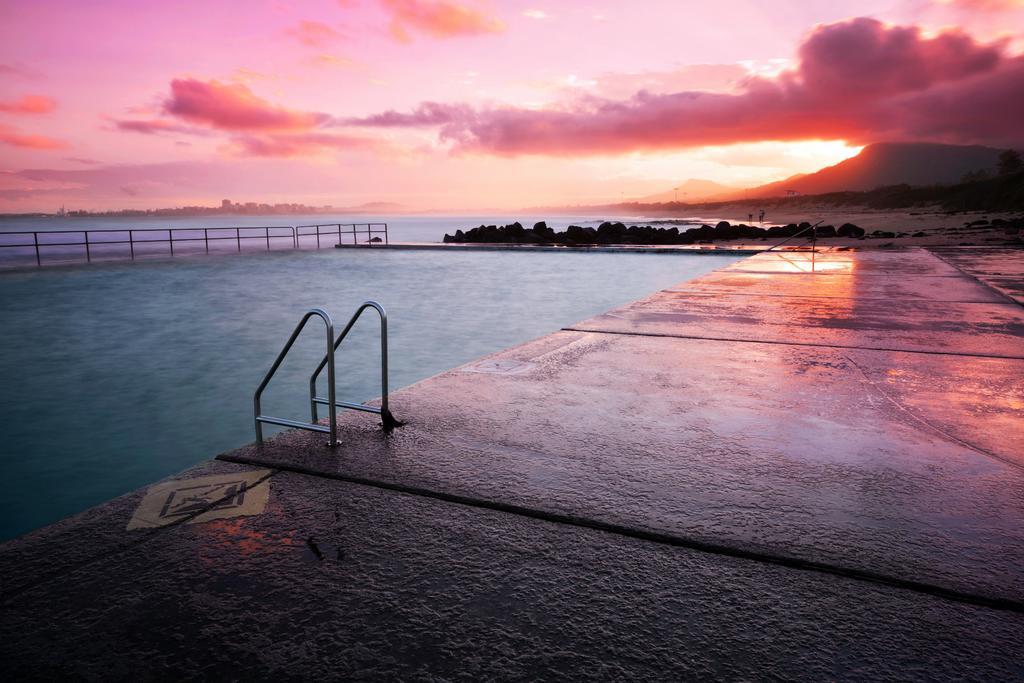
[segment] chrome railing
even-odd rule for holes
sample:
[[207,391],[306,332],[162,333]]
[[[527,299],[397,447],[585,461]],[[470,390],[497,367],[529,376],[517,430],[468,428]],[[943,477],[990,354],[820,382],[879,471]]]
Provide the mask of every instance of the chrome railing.
[[351,236],[353,246],[359,244],[360,237],[365,236],[365,244],[371,245],[382,242],[388,245],[388,223],[343,224],[336,223],[332,224],[317,224],[296,226],[296,247],[301,246],[301,240],[305,237],[315,237],[317,246],[319,249],[322,236],[337,236],[338,244],[342,244],[342,239]]
[[333,403],[335,396],[335,376],[333,323],[329,314],[321,309],[315,308],[307,311],[294,330],[290,338],[280,352],[254,394],[254,419],[257,443],[263,444],[263,424],[267,423],[319,432],[329,433],[329,446],[338,445],[336,415],[333,411],[329,417],[329,427],[317,424],[315,418],[313,423],[306,423],[299,421],[263,415],[261,408],[262,394],[284,360],[296,340],[310,318],[314,316],[320,317],[325,322],[327,343],[328,395]]
[[363,312],[369,308],[375,309],[380,317],[381,362],[381,407],[377,407],[359,403],[343,402],[335,401],[333,397],[325,399],[316,395],[317,380],[325,366],[329,367],[330,359],[326,355],[311,376],[309,382],[310,407],[313,423],[318,421],[317,405],[324,405],[372,413],[381,415],[382,425],[385,430],[390,430],[399,425],[389,410],[388,399],[388,357],[387,314],[383,307],[375,301],[367,301],[362,304],[339,335],[334,344],[334,351],[339,347]]
[[[388,242],[388,227],[386,223],[364,224],[330,224],[303,226],[241,226],[194,228],[133,228],[0,232],[0,265],[19,265],[34,262],[38,267],[48,261],[64,263],[84,257],[86,262],[123,258],[132,259],[143,256],[176,256],[175,244],[179,246],[178,253],[217,252],[226,243],[233,243],[234,251],[243,252],[243,245],[256,241],[264,243],[267,251],[277,248],[299,249],[306,245],[301,238],[316,237],[315,248],[321,248],[323,237],[336,236],[339,244],[351,234],[354,245],[364,234],[369,245],[375,239]],[[155,255],[151,247],[166,245],[166,249]],[[204,248],[189,251],[182,248],[190,245]],[[302,231],[315,227],[316,233]]]
[[[257,443],[263,445],[263,424],[272,424],[329,434],[328,446],[339,445],[336,409],[341,408],[373,413],[381,415],[382,425],[387,432],[401,424],[391,414],[388,404],[388,361],[387,316],[383,307],[377,302],[367,301],[358,309],[339,336],[335,340],[333,321],[326,311],[316,308],[307,311],[280,352],[254,394],[254,420]],[[306,422],[262,414],[261,403],[262,395],[308,321],[313,316],[320,317],[325,323],[327,338],[326,354],[309,379],[311,422]],[[382,394],[380,407],[336,400],[335,375],[335,352],[366,308],[374,308],[381,317],[381,376]],[[316,396],[316,383],[325,366],[328,373],[327,399]],[[330,406],[327,427],[319,423],[317,405]]]
[[788,237],[782,241],[768,248],[765,252],[770,252],[784,245],[802,235],[810,231],[811,236],[805,238],[804,242],[810,242],[812,250],[813,251],[815,247],[817,239],[817,227],[824,221],[819,219],[819,221],[800,231]]
[[[113,257],[136,259],[138,251],[150,246],[167,244],[169,256],[175,256],[175,244],[202,243],[206,253],[210,253],[211,245],[226,241],[235,242],[237,252],[242,252],[243,241],[258,240],[266,243],[266,249],[271,250],[272,240],[288,240],[289,247],[295,247],[295,229],[291,226],[240,226],[216,228],[136,228],[114,229],[0,232],[0,249],[21,249],[33,256],[37,266],[41,266],[46,255],[56,248],[67,258],[69,247],[82,247],[86,261],[90,262],[98,256],[110,256],[108,247],[121,246],[120,252]],[[59,236],[55,242],[47,236]],[[97,254],[97,250],[105,250],[107,254]]]

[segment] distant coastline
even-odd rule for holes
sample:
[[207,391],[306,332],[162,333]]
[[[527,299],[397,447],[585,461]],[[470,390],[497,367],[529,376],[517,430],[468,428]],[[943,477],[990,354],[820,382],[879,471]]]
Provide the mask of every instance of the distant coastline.
[[373,202],[350,207],[318,206],[310,206],[298,203],[280,203],[272,204],[252,202],[237,203],[225,198],[219,206],[190,206],[148,209],[126,209],[102,211],[79,210],[61,211],[54,213],[37,212],[0,214],[3,217],[56,217],[60,218],[89,217],[185,217],[224,216],[311,215],[344,214],[403,213],[409,212],[409,208],[396,203],[382,202]]

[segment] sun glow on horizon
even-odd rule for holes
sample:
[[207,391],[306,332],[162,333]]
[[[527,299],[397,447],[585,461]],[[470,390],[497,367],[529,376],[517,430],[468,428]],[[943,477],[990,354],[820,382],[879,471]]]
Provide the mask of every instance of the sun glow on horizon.
[[[1021,31],[1009,42],[996,40],[1024,9],[1020,0],[950,0],[892,9],[888,0],[843,0],[779,12],[769,3],[727,0],[708,6],[649,0],[643,13],[608,7],[539,6],[527,0],[365,0],[359,3],[315,0],[300,5],[181,2],[172,8],[161,3],[120,0],[88,6],[69,0],[11,1],[0,29],[6,56],[0,59],[0,212],[50,209],[63,203],[87,208],[160,207],[184,197],[218,202],[221,196],[340,205],[387,200],[433,210],[602,202],[665,191],[690,177],[737,187],[759,185],[838,163],[878,140],[1000,145],[1019,135],[1024,58],[1013,51]],[[96,36],[119,35],[119,54],[96,50]],[[764,42],[762,27],[771,24],[774,40]],[[681,41],[679,27],[698,27]]]

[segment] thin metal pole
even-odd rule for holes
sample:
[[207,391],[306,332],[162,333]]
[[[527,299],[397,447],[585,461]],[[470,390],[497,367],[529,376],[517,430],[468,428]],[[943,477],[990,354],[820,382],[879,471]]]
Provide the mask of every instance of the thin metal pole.
[[[341,344],[362,314],[368,308],[373,308],[378,312],[381,322],[381,349],[382,353],[381,388],[382,392],[380,412],[384,429],[389,431],[400,424],[389,411],[388,390],[387,314],[382,305],[372,300],[365,302],[360,306],[336,339],[333,346],[336,350]],[[316,385],[317,380],[326,365],[332,362],[330,356],[325,356],[310,377],[309,384],[312,421],[317,422]],[[331,399],[330,408],[335,411],[335,402]]]
[[[314,308],[308,311],[297,325],[288,341],[282,349],[254,394],[254,418],[255,430],[258,444],[262,445],[263,441],[261,402],[261,395],[273,377],[309,319],[315,315],[321,318],[325,322],[327,346],[327,354],[325,362],[328,366],[328,394],[331,410],[329,418],[330,446],[338,446],[337,431],[337,420],[335,406],[336,401],[334,363],[334,345],[333,323],[329,315],[321,309]],[[314,417],[313,424],[317,423]]]
[[87,258],[87,262],[91,262],[91,258],[89,238],[89,231],[83,231],[85,238],[85,243]]
[[811,242],[812,264],[812,272],[816,271],[815,270],[816,249],[817,235],[817,223],[813,226],[812,233]]
[[328,374],[328,399],[330,402],[329,423],[330,433],[330,441],[328,445],[333,447],[338,445],[337,430],[336,388],[335,383],[335,364],[333,330],[333,325],[328,325],[327,334]]
[[35,251],[37,262],[37,266],[41,266],[41,262],[40,249],[38,238],[38,232],[34,232],[34,241]]
[[204,238],[205,250],[208,255],[209,252],[209,247],[208,228],[204,228]]
[[239,253],[240,251],[240,228],[236,228],[236,235],[237,249]]
[[390,414],[388,402],[388,396],[389,392],[388,387],[388,323],[386,313],[382,307],[376,308],[380,314],[381,322],[381,384],[382,388],[381,411],[382,423],[386,429],[390,427],[389,420],[393,419]]
[[128,230],[129,234],[130,256],[133,261],[135,258],[134,247],[133,232],[132,228]]
[[168,229],[168,238],[170,249],[170,253],[173,257],[174,254],[173,241],[173,229]]
[[320,226],[318,225],[314,227],[316,227],[317,243],[317,249],[321,248],[320,247]]
[[270,244],[269,227],[265,227],[265,232],[267,248],[268,252],[270,249]]

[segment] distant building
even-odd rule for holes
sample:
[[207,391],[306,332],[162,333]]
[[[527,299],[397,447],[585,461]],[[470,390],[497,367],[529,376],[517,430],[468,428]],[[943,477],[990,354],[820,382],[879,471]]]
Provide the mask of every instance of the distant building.
[[221,208],[224,209],[229,209],[232,207],[232,203],[230,199],[223,199],[222,201]]

